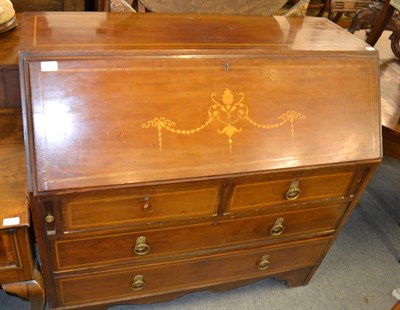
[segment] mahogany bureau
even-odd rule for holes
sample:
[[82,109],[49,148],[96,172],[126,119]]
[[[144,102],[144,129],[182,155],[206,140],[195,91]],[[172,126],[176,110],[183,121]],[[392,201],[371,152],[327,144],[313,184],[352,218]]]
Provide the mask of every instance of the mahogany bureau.
[[32,13],[24,15],[20,45],[20,61],[28,176],[34,225],[42,263],[48,303],[52,309],[105,308],[113,304],[156,302],[175,298],[192,291],[228,289],[269,277],[287,281],[288,286],[304,285],[309,281],[345,223],[381,159],[380,106],[377,51],[324,18],[259,17],[164,14]]

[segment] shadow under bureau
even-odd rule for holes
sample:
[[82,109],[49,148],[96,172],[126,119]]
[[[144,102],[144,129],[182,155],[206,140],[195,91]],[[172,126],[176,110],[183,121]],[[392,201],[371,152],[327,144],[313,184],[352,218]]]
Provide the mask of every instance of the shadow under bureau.
[[51,308],[105,308],[111,304],[157,302],[172,299],[193,291],[228,289],[269,277],[287,281],[288,286],[304,285],[309,281],[346,221],[380,161],[381,149],[378,67],[376,51],[326,19],[312,18],[259,17],[165,14],[45,13],[24,14],[20,45],[20,55],[28,177],[34,225],[41,258],[48,302]]

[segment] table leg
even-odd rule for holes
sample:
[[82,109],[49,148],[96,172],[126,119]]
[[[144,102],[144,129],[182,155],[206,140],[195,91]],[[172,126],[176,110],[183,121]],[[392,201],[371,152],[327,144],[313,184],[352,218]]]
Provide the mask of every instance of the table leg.
[[3,290],[8,293],[17,295],[18,296],[29,301],[31,310],[43,310],[45,303],[45,295],[42,276],[39,271],[35,268],[34,275],[34,279],[27,281],[19,282],[4,284],[2,286]]

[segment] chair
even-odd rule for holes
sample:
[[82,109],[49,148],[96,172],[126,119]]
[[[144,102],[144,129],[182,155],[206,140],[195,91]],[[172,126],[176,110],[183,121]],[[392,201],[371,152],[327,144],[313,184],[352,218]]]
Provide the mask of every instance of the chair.
[[[130,12],[134,11],[141,12],[185,13],[223,14],[256,15],[273,15],[283,8],[286,4],[288,0],[275,0],[271,1],[259,0],[204,0],[202,1],[194,0],[112,0],[108,0],[108,10],[112,12]],[[301,0],[283,14],[286,16],[305,16],[309,4],[309,0]]]
[[328,6],[329,7],[328,14],[328,18],[334,22],[337,23],[342,18],[343,14],[354,14],[361,10],[362,9],[367,8],[367,7],[375,2],[374,0],[331,0]]
[[355,15],[351,24],[348,30],[352,33],[360,29],[369,28],[370,30],[367,36],[366,42],[373,46],[378,40],[384,29],[391,31],[393,32],[389,38],[391,41],[391,48],[394,54],[398,58],[400,58],[400,47],[399,43],[400,35],[400,0],[384,0],[375,2],[367,8],[361,10]]
[[111,12],[136,12],[132,5],[132,2],[128,2],[124,0],[106,0],[105,6],[105,10]]

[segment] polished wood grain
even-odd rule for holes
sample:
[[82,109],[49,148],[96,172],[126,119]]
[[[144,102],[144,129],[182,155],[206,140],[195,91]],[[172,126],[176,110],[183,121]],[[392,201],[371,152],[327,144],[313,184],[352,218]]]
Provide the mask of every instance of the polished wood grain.
[[0,62],[3,69],[8,66],[11,68],[15,68],[18,64],[18,51],[19,31],[19,27],[21,27],[22,17],[20,14],[17,14],[17,27],[10,30],[6,32],[0,33]]
[[[63,231],[72,231],[94,229],[112,227],[117,227],[123,225],[135,225],[164,222],[173,220],[188,219],[195,217],[212,217],[216,215],[218,207],[220,190],[221,190],[221,182],[207,183],[197,183],[195,187],[193,185],[165,186],[138,188],[127,190],[95,192],[81,194],[61,196],[62,210],[64,222]],[[117,208],[118,212],[114,212]]]
[[[348,218],[381,159],[380,102],[377,52],[339,27],[324,19],[304,18],[186,14],[25,13],[20,48],[24,117],[29,168],[29,187],[34,225],[43,267],[49,307],[105,308],[113,304],[152,302],[180,297],[185,293],[204,289],[221,290],[269,277],[285,280],[289,286],[307,284]],[[260,261],[266,270],[256,269]]]
[[[349,191],[354,172],[344,172],[341,174],[332,174],[302,177],[293,177],[290,179],[274,179],[267,182],[262,178],[258,181],[255,179],[250,180],[247,178],[237,181],[235,185],[226,213],[239,211],[265,208],[282,204],[287,204],[290,202],[301,203],[307,201],[318,201],[321,197],[333,199],[343,198],[352,194]],[[299,188],[301,192],[298,197],[293,201],[288,200],[285,195],[289,188],[291,183],[295,180],[299,182]]]
[[[194,50],[186,50],[197,48],[196,54],[208,48],[207,53],[234,49],[238,52],[256,54],[275,53],[300,53],[305,54],[309,51],[331,52],[338,51],[375,55],[374,51],[368,51],[366,43],[351,39],[351,35],[338,26],[323,19],[308,17],[304,19],[278,16],[228,16],[193,14],[156,14],[114,13],[54,12],[55,13],[25,13],[23,30],[24,34],[20,43],[21,51],[42,52],[50,51],[55,52],[78,51],[87,54],[97,54],[101,51],[127,51],[131,55],[138,52],[142,55],[147,54],[142,50],[150,48],[152,55],[162,55],[168,51],[174,54],[178,53],[191,55]],[[87,23],[87,14],[90,14],[90,23]],[[165,28],[165,24],[169,24],[169,28]],[[65,41],[66,35],[70,39]],[[183,27],[186,31],[182,32]]]

